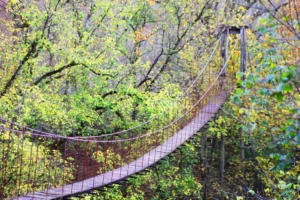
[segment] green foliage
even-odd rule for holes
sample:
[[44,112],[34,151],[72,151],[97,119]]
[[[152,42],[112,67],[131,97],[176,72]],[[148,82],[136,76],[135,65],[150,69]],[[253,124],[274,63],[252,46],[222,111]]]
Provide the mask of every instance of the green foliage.
[[111,147],[104,152],[103,150],[94,152],[93,154],[93,158],[99,163],[105,163],[105,171],[101,171],[102,168],[103,170],[103,167],[100,168],[100,171],[97,172],[100,174],[114,169],[114,166],[123,166],[124,164],[123,160],[122,159],[121,155],[114,153],[113,149]]
[[97,199],[126,199],[130,200],[151,199],[153,200],[158,199],[186,199],[200,198],[201,190],[202,186],[197,178],[194,174],[194,168],[198,163],[197,152],[195,148],[195,144],[188,144],[185,146],[180,148],[179,152],[175,153],[174,157],[168,157],[153,169],[149,170],[145,174],[132,177],[129,178],[127,183],[123,183],[122,185],[115,185],[111,188],[105,188],[104,191],[96,195],[88,195],[84,198],[88,200]]
[[37,190],[41,190],[48,188],[61,186],[73,179],[72,173],[74,166],[72,163],[72,158],[63,159],[60,152],[56,150],[52,150],[44,145],[45,143],[42,138],[37,138],[38,141],[32,141],[31,136],[21,135],[18,136],[4,130],[0,136],[1,146],[0,157],[6,159],[1,159],[0,164],[1,171],[0,172],[1,179],[0,180],[0,185],[5,186],[4,188],[0,187],[0,195],[6,197],[18,196],[28,192],[32,192]]
[[183,93],[199,71],[210,52],[203,51],[214,38],[210,34],[215,28],[212,20],[203,24],[201,18],[212,18],[215,14],[208,9],[205,1],[198,0],[192,4],[188,2],[169,1],[158,3],[139,0],[127,2],[121,0],[113,1],[80,1],[72,2],[46,0],[41,7],[40,1],[12,1],[7,6],[7,13],[14,18],[0,18],[1,22],[7,31],[1,35],[0,52],[1,65],[4,70],[0,75],[0,114],[7,118],[15,118],[18,122],[29,126],[63,135],[98,135],[132,127],[154,116],[169,105]]
[[[283,44],[275,44],[274,37],[280,37],[279,30],[283,27],[272,17],[261,19],[262,26],[258,29],[264,36],[265,42],[259,46],[257,46],[262,53],[258,58],[260,63],[256,63],[258,67],[251,66],[246,75],[246,80],[238,82],[241,87],[234,93],[232,101],[239,106],[232,105],[236,118],[245,123],[242,127],[243,132],[245,132],[245,141],[251,141],[256,144],[254,148],[256,153],[254,165],[259,172],[259,176],[265,186],[263,193],[271,198],[286,199],[295,199],[299,198],[299,182],[298,178],[299,174],[299,157],[296,152],[299,151],[299,110],[300,103],[299,82],[299,74],[294,64],[288,64],[288,62],[293,63],[293,58],[286,55],[289,51],[293,51],[294,46],[289,46],[288,49],[282,50]],[[297,45],[297,39],[294,44]]]
[[[99,135],[133,127],[140,123],[152,118],[169,106],[184,92],[198,73],[210,53],[210,47],[216,33],[216,24],[245,25],[247,18],[246,9],[231,2],[224,3],[199,0],[191,1],[116,0],[74,1],[45,0],[42,6],[40,1],[22,1],[10,0],[6,8],[8,18],[0,18],[1,29],[0,54],[0,115],[29,126],[63,135]],[[207,198],[241,198],[258,195],[281,199],[299,199],[299,123],[299,75],[296,64],[296,50],[299,45],[299,27],[297,10],[283,10],[260,20],[260,25],[257,30],[262,34],[262,42],[258,42],[251,33],[248,37],[251,65],[246,73],[237,73],[237,84],[238,88],[232,96],[232,102],[227,104],[225,109],[229,110],[230,116],[222,116],[214,122],[210,123],[201,143],[203,152],[199,152],[200,141],[182,148],[175,157],[169,158],[155,169],[135,178],[131,178],[127,184],[106,189],[104,193],[87,199],[170,199],[199,198],[203,194]],[[24,191],[52,186],[58,186],[72,179],[71,171],[73,167],[71,160],[63,159],[59,152],[29,137],[19,141],[18,136],[3,133],[0,138],[3,143],[0,157],[9,157],[4,161],[0,161],[1,172],[6,177],[0,181],[10,182],[2,193],[6,195],[17,195]],[[218,139],[226,135],[226,146],[225,185],[219,178],[218,171],[219,163],[216,158],[221,154],[218,148]],[[210,82],[210,75],[219,72],[220,60],[214,59],[214,69],[205,75],[191,96],[201,95],[200,88],[205,88]],[[160,123],[165,124],[172,120],[176,113],[181,113],[184,108],[175,106],[160,117]],[[115,155],[108,149],[109,169],[113,168],[112,159],[117,158],[117,165],[123,165],[119,155]],[[137,131],[150,131],[158,126],[155,120]],[[30,180],[32,163],[37,167],[35,185]],[[98,163],[103,163],[103,150],[93,154]],[[282,44],[277,44],[280,37],[296,39]],[[244,148],[245,159],[241,160],[238,153]],[[236,63],[230,63],[229,70],[234,70],[238,67]],[[49,173],[47,181],[40,179],[43,173]],[[15,177],[21,170],[29,176]],[[137,151],[139,147],[136,143],[132,143],[132,149]],[[261,190],[256,186],[258,182],[265,187]],[[245,147],[240,146],[240,139],[244,142]],[[39,153],[29,154],[31,150]]]

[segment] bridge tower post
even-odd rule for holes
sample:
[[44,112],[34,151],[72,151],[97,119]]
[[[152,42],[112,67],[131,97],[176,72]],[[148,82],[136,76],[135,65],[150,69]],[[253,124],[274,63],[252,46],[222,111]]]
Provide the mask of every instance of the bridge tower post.
[[240,35],[241,49],[240,70],[241,72],[245,72],[247,70],[246,61],[247,54],[246,41],[246,32],[245,27],[242,27],[240,30]]
[[[229,42],[229,28],[225,28],[223,32],[222,31],[221,40],[221,56],[223,59],[223,65],[221,65],[221,69],[222,69],[224,65],[225,65],[228,58],[228,54]],[[223,74],[222,72],[222,76],[226,76],[226,69],[225,67]]]
[[[240,72],[244,73],[247,69],[246,62],[247,51],[246,44],[246,32],[247,26],[221,26],[222,33],[221,38],[221,56],[223,59],[223,65],[221,65],[221,70],[226,63],[228,58],[229,40],[229,35],[232,34],[240,34],[240,49],[241,53],[240,60]],[[225,137],[222,133],[220,143],[220,161],[219,172],[222,185],[224,182],[224,178],[225,168],[224,170],[225,162]],[[241,138],[240,142],[241,150],[241,161],[245,160],[244,145],[243,134],[241,130]],[[220,77],[221,79],[226,77],[226,67]],[[223,116],[225,114],[223,110],[222,113]],[[222,105],[222,111],[224,108]],[[244,74],[242,78],[244,79]]]
[[224,59],[224,65],[228,57],[229,39],[229,35],[232,34],[239,34],[240,36],[240,49],[241,53],[240,62],[240,70],[241,72],[245,72],[247,70],[246,61],[247,51],[246,44],[246,28],[247,30],[248,26],[223,26],[225,25],[221,26],[220,27],[222,31],[221,40],[221,57]]

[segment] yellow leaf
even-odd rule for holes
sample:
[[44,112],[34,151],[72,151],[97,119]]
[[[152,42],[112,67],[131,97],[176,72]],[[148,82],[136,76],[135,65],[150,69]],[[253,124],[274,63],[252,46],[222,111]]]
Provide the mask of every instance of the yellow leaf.
[[17,0],[10,0],[10,3],[14,5],[15,4],[19,1]]
[[240,110],[239,108],[239,113],[242,114],[244,113],[244,109],[242,107]]

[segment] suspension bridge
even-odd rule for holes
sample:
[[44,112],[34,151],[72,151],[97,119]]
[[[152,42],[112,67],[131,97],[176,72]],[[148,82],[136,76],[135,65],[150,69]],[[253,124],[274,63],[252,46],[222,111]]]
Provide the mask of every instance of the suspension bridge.
[[147,121],[131,129],[104,135],[80,137],[69,137],[41,131],[26,127],[16,123],[0,118],[1,125],[0,164],[1,168],[0,177],[1,182],[0,189],[0,198],[25,200],[36,199],[61,199],[89,192],[119,181],[144,170],[168,155],[190,138],[214,116],[229,96],[234,87],[236,70],[227,68],[228,61],[237,45],[237,41],[226,59],[222,68],[209,64],[223,39],[219,39],[205,66],[203,66],[198,75],[183,95],[161,113]]

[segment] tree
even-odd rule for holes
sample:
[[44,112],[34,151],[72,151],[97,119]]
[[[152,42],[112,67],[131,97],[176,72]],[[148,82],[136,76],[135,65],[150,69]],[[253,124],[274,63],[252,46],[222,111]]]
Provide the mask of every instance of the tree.
[[[6,7],[7,17],[0,18],[4,28],[1,43],[1,67],[4,72],[0,74],[2,81],[0,87],[1,115],[36,128],[66,135],[92,135],[110,132],[134,126],[165,107],[182,93],[197,74],[209,52],[203,50],[211,46],[215,38],[212,34],[215,30],[213,18],[214,14],[210,9],[213,5],[206,1],[196,1],[191,4],[187,2],[168,1],[156,3],[138,0],[130,2],[121,1],[26,1],[9,1]],[[160,106],[148,107],[154,102],[158,102]]]

